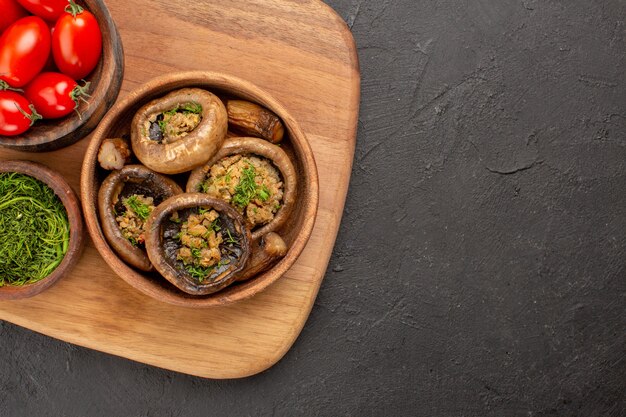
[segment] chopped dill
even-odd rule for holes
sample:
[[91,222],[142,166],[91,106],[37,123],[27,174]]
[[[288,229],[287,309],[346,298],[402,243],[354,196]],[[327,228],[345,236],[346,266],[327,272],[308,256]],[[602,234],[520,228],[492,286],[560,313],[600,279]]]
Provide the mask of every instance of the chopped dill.
[[159,122],[157,122],[161,131],[161,132],[165,133],[167,128],[167,121],[166,121],[163,119],[159,120],[157,121]]
[[145,221],[148,217],[152,211],[150,207],[146,204],[138,200],[137,194],[127,198],[123,200],[124,205],[131,209],[141,220]]
[[267,201],[270,196],[270,191],[265,185],[261,186],[256,183],[256,171],[254,166],[249,164],[247,167],[242,170],[242,174],[239,183],[235,188],[235,193],[232,198],[232,203],[242,209],[248,206],[251,200],[258,198],[262,201]]
[[181,112],[187,114],[200,114],[202,111],[202,106],[198,103],[194,102],[190,102],[182,105],[178,105],[170,110],[163,112],[164,115],[172,116],[176,114],[177,112]]
[[198,187],[198,191],[205,193],[208,193],[209,185],[206,181],[205,182],[201,182]]
[[199,103],[193,102],[189,102],[180,107],[184,113],[189,113],[200,114],[202,111],[202,107]]
[[238,244],[239,242],[238,240],[233,237],[229,229],[226,229],[226,231],[228,236],[229,237],[225,239],[226,242],[232,244]]
[[202,106],[198,103],[194,102],[190,102],[182,105],[178,105],[170,110],[165,111],[157,117],[157,122],[160,129],[162,133],[166,133],[168,126],[168,122],[170,118],[180,112],[186,114],[202,114]]
[[185,266],[186,271],[190,274],[190,276],[196,279],[201,283],[205,281],[209,277],[213,271],[215,267],[214,266],[205,268],[206,267],[197,266],[189,264]]
[[62,261],[68,249],[70,236],[70,229],[67,213],[62,203],[51,188],[32,177],[16,173],[0,173],[0,286],[30,284],[41,280],[54,271]]
[[216,232],[218,232],[221,230],[220,221],[219,217],[218,217],[211,223],[210,228],[212,230]]
[[268,188],[264,185],[261,188],[257,189],[257,197],[263,202],[267,201],[268,200],[270,196],[270,192]]

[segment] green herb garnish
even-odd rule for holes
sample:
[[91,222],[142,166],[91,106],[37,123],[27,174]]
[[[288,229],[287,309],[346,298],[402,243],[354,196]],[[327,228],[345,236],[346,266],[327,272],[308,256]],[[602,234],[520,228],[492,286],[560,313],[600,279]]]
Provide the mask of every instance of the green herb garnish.
[[157,118],[157,121],[160,131],[165,134],[167,130],[168,124],[169,119],[175,115],[179,112],[186,114],[201,114],[202,110],[202,106],[195,102],[190,102],[182,105],[178,105],[175,107],[162,113]]
[[239,242],[238,240],[233,237],[229,229],[226,229],[226,230],[228,237],[225,241],[228,243],[233,244],[238,244]]
[[258,185],[255,180],[256,176],[256,171],[253,165],[249,165],[243,169],[239,184],[235,187],[235,193],[232,198],[232,203],[242,209],[249,205],[251,200],[258,197],[262,201],[266,201],[270,196],[269,189],[265,186]]
[[264,185],[259,189],[257,189],[257,197],[263,202],[267,201],[268,200],[270,196],[270,192],[268,188]]
[[161,131],[161,132],[165,133],[166,131],[167,126],[167,122],[163,119],[162,120],[158,120],[158,122],[157,122]]
[[164,115],[172,116],[179,112],[187,114],[193,113],[194,114],[200,114],[202,111],[202,106],[198,103],[194,102],[190,102],[182,105],[178,105],[170,110],[163,112],[163,116]]
[[220,224],[220,220],[218,216],[212,223],[211,222],[210,229],[216,232],[220,231],[221,229]]
[[250,202],[250,201],[256,194],[255,170],[253,166],[248,165],[248,167],[243,169],[239,184],[235,187],[235,193],[232,199],[233,203],[241,208],[246,207]]
[[181,108],[184,113],[189,113],[200,114],[202,111],[202,106],[198,103],[194,102],[190,102],[183,105]]
[[127,198],[123,200],[123,203],[129,207],[141,220],[145,221],[148,217],[152,211],[150,207],[146,204],[140,201],[136,195]]
[[208,193],[209,186],[208,182],[201,182],[198,187],[198,191],[205,193]]
[[190,265],[186,265],[185,268],[188,273],[194,278],[201,282],[201,283],[209,277],[213,271],[215,267],[214,266],[205,268],[200,266]]
[[68,249],[70,230],[66,211],[63,205],[52,189],[43,183],[29,176],[15,173],[1,173],[0,179],[0,285],[22,285],[36,282],[44,278],[57,268],[62,261]]

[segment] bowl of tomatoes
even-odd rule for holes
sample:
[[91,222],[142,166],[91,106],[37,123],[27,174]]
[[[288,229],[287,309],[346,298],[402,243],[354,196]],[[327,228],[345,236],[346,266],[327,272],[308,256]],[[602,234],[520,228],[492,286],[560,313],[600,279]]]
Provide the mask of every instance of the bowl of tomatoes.
[[121,41],[114,22],[102,0],[0,0],[0,98],[0,146],[23,151],[50,151],[70,145],[89,134],[116,100],[123,78],[123,53]]

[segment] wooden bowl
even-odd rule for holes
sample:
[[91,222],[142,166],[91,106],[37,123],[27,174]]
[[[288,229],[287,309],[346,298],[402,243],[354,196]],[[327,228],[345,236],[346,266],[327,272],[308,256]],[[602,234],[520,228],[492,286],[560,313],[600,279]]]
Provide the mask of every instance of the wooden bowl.
[[86,79],[91,85],[87,102],[80,101],[77,109],[81,116],[74,112],[62,119],[48,120],[40,120],[24,134],[10,137],[0,135],[0,147],[10,148],[22,151],[38,152],[55,150],[72,144],[89,134],[98,124],[100,120],[115,101],[121,87],[124,65],[122,44],[115,25],[105,5],[103,0],[85,0],[79,3],[94,14],[99,24],[102,34],[102,56],[97,66]]
[[70,239],[68,249],[62,261],[56,269],[45,278],[35,283],[18,286],[7,285],[0,287],[0,300],[7,300],[27,298],[38,294],[52,286],[72,269],[79,260],[83,245],[84,231],[79,201],[76,195],[64,178],[60,174],[41,164],[28,161],[1,161],[0,166],[0,172],[14,172],[24,174],[35,178],[49,186],[60,199],[67,212],[70,228]]
[[[317,212],[319,195],[317,170],[310,145],[298,124],[285,108],[265,91],[242,79],[219,73],[197,71],[171,74],[156,78],[132,92],[116,104],[102,120],[93,135],[84,159],[81,175],[81,195],[87,228],[97,249],[111,268],[125,281],[142,292],[161,301],[186,307],[205,307],[220,306],[248,298],[265,289],[286,273],[296,261],[303,250],[312,232]],[[289,247],[287,254],[269,270],[247,281],[235,283],[216,293],[200,296],[185,294],[156,272],[141,272],[124,263],[114,252],[104,237],[97,213],[97,196],[100,185],[107,173],[99,167],[97,160],[98,151],[103,139],[129,134],[131,121],[137,110],[148,101],[163,96],[169,92],[184,87],[195,87],[204,88],[223,98],[239,98],[251,101],[270,109],[282,119],[286,130],[286,136],[281,146],[291,157],[298,175],[297,203],[289,221],[278,231]],[[184,188],[188,173],[175,177]]]

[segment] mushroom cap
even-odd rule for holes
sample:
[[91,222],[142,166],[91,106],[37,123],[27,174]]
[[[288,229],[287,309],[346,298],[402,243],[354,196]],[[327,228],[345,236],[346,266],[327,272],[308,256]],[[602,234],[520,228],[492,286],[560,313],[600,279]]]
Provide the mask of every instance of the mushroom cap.
[[[169,93],[163,97],[151,101],[140,108],[133,118],[131,125],[131,142],[133,151],[139,160],[147,167],[157,172],[167,174],[175,174],[189,171],[209,160],[223,144],[228,127],[228,118],[226,109],[222,101],[211,92],[198,88],[184,88]],[[162,143],[151,139],[145,126],[150,123],[149,118],[188,103],[196,103],[202,106],[200,123],[188,134],[170,143]]]
[[180,194],[184,191],[171,179],[154,172],[141,165],[127,165],[120,170],[114,171],[103,181],[98,194],[98,211],[103,232],[110,245],[125,262],[141,270],[146,271],[152,270],[152,265],[146,253],[143,249],[134,246],[123,236],[120,228],[115,218],[114,209],[122,194],[130,195],[138,192],[155,198],[155,202],[164,200],[176,194]]
[[297,175],[294,166],[286,152],[278,146],[259,138],[247,137],[228,138],[222,147],[208,162],[192,171],[186,186],[186,192],[198,192],[198,187],[204,180],[212,165],[225,157],[238,154],[249,154],[261,156],[271,161],[280,172],[284,183],[283,201],[281,207],[270,222],[262,226],[252,230],[252,239],[256,240],[270,232],[276,231],[287,221],[293,210],[296,199]]
[[[242,216],[228,204],[220,200],[214,199],[200,193],[186,193],[174,196],[163,202],[152,212],[147,221],[146,228],[146,247],[148,256],[157,271],[167,280],[183,292],[193,295],[207,295],[218,291],[235,282],[238,276],[247,264],[250,254],[251,238]],[[219,213],[222,220],[222,227],[241,237],[238,245],[241,250],[236,262],[232,262],[210,281],[206,283],[199,282],[190,275],[184,268],[181,262],[177,262],[172,251],[173,230],[166,230],[165,222],[169,220],[175,212],[183,212],[188,209],[194,209],[199,207],[210,207]]]

